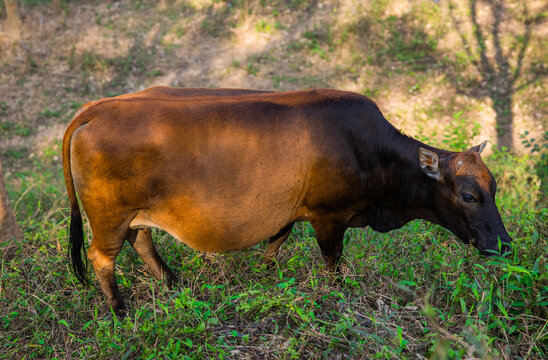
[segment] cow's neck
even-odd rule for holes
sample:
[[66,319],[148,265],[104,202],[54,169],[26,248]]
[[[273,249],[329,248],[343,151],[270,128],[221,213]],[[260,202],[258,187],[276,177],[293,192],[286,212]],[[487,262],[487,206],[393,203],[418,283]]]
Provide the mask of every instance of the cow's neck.
[[[433,151],[441,155],[446,153],[446,151],[431,147],[415,139],[405,136],[392,127],[386,136],[381,137],[383,144],[377,148],[376,158],[381,159],[379,163],[373,165],[373,169],[366,169],[371,174],[376,174],[367,181],[378,189],[382,188],[371,207],[367,211],[367,223],[378,231],[386,231],[401,227],[409,221],[419,218],[428,220],[432,222],[439,223],[435,215],[430,194],[436,180],[427,177],[420,167],[418,152],[420,147]],[[376,191],[371,187],[368,191]]]
[[390,141],[384,149],[387,159],[392,160],[387,162],[385,169],[385,176],[389,182],[389,187],[394,195],[397,205],[405,205],[430,208],[430,201],[429,192],[437,180],[428,177],[420,167],[419,154],[419,148],[423,147],[438,154],[438,156],[442,155],[445,151],[429,146],[417,140],[402,134],[397,130],[392,136],[393,141]]

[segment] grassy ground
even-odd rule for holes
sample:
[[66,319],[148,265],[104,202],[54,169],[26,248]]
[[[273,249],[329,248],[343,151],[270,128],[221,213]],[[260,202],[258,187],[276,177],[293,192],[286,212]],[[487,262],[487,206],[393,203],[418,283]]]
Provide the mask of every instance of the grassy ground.
[[[545,43],[547,9],[543,2],[492,1],[338,1],[278,0],[256,1],[180,1],[62,2],[58,9],[47,2],[24,0],[22,11],[24,28],[17,39],[0,30],[0,102],[6,110],[0,112],[0,149],[12,203],[25,235],[13,259],[0,262],[0,358],[273,358],[470,358],[539,359],[548,357],[547,172],[546,133],[546,80],[548,56]],[[418,220],[386,235],[365,228],[347,231],[343,275],[338,279],[326,273],[312,229],[307,222],[296,226],[271,269],[259,267],[264,245],[238,253],[216,255],[198,253],[159,231],[153,235],[161,254],[185,283],[171,291],[155,280],[128,245],[118,259],[117,278],[131,311],[123,321],[108,316],[99,288],[83,289],[69,272],[66,254],[67,201],[62,180],[59,139],[75,110],[85,101],[141,89],[156,84],[289,90],[311,87],[332,87],[360,92],[373,98],[391,121],[406,132],[432,145],[460,151],[488,137],[491,145],[504,144],[510,120],[513,153],[489,150],[485,160],[499,183],[497,202],[506,226],[515,243],[515,252],[506,259],[484,259],[444,229]]]

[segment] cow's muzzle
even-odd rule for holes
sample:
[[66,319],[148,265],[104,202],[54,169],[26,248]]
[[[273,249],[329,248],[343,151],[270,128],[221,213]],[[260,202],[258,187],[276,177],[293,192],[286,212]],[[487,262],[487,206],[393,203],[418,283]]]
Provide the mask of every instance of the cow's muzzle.
[[474,243],[475,239],[471,239],[471,243],[477,246],[479,251],[482,255],[491,257],[492,256],[501,256],[505,254],[510,252],[512,247],[512,238],[508,237],[500,238],[500,252],[499,249],[499,244],[498,237],[494,247],[484,248],[480,244]]

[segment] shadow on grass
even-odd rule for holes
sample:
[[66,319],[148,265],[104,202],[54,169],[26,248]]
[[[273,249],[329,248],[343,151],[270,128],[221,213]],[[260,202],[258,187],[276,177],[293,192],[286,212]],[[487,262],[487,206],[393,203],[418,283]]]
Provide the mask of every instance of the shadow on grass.
[[[481,77],[481,84],[470,84],[458,90],[468,96],[479,98],[487,96],[491,99],[493,109],[496,115],[497,144],[500,149],[504,147],[510,150],[514,149],[513,128],[513,115],[512,110],[514,93],[526,87],[540,78],[539,74],[526,82],[515,86],[522,73],[525,55],[530,42],[533,22],[530,16],[526,2],[522,2],[522,12],[521,16],[524,20],[525,29],[523,35],[510,33],[506,34],[501,32],[501,26],[506,8],[504,0],[488,0],[484,2],[489,8],[492,21],[491,27],[487,30],[487,25],[480,25],[478,18],[478,1],[470,0],[468,4],[469,21],[471,25],[475,44],[471,44],[467,39],[466,32],[463,28],[462,21],[455,14],[455,3],[449,2],[449,13],[453,26],[458,33],[463,47],[469,60],[477,69]],[[508,35],[515,39],[514,47],[518,49],[514,67],[509,51],[505,52],[500,40]],[[487,52],[488,34],[492,34],[492,44],[494,51],[494,56],[490,57]],[[458,85],[457,78],[458,74],[453,71],[451,78]]]

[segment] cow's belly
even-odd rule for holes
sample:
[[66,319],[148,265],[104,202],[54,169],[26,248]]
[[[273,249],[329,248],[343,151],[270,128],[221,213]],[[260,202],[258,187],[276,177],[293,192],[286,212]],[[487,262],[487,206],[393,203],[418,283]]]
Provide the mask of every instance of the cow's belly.
[[297,199],[277,194],[279,196],[259,197],[254,194],[248,194],[237,199],[210,199],[206,202],[200,202],[188,196],[181,196],[177,199],[171,199],[167,201],[158,202],[149,208],[140,210],[130,223],[131,228],[155,227],[165,230],[178,240],[197,250],[211,252],[221,252],[236,251],[246,249],[275,235],[288,224],[302,217],[300,207],[292,201]]

